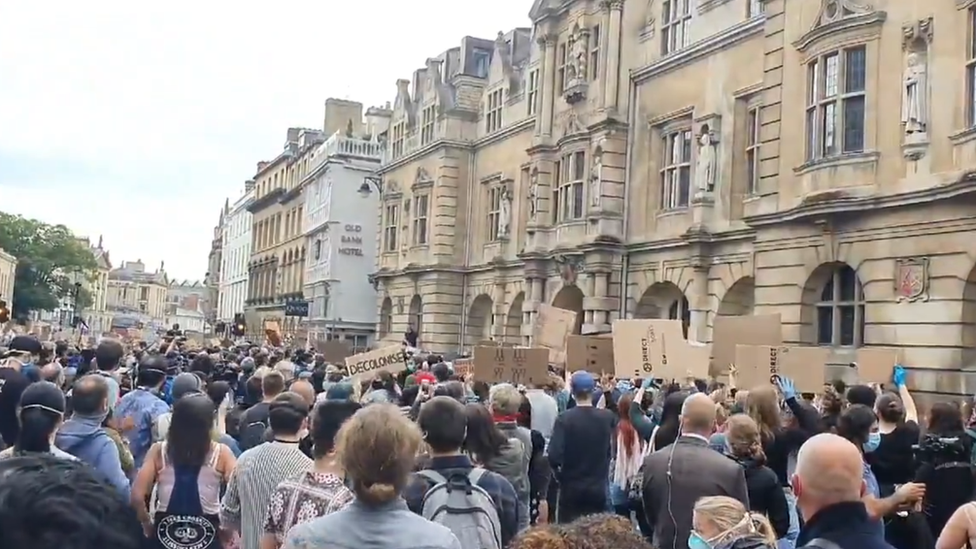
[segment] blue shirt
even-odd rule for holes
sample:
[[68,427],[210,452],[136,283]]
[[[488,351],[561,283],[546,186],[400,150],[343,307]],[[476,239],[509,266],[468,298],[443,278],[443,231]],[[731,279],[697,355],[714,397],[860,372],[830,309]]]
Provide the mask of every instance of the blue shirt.
[[[880,486],[869,464],[865,461],[863,465],[863,480],[865,481],[867,493],[878,499],[881,499]],[[876,521],[871,521],[875,524],[882,539],[884,539],[884,524],[883,520],[878,520]]]
[[138,388],[123,396],[115,410],[114,417],[119,425],[130,427],[122,432],[128,441],[131,452],[133,456],[136,469],[140,468],[153,440],[153,426],[156,420],[160,415],[169,412],[169,405],[153,392],[143,388]]

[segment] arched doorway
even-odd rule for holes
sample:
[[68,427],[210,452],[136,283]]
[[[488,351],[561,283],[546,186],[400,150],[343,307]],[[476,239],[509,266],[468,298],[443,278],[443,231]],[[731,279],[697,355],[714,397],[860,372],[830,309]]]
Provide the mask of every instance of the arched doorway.
[[690,308],[687,298],[678,286],[670,282],[658,282],[647,288],[638,302],[635,313],[634,318],[639,319],[662,319],[681,320],[683,332],[686,339],[690,321]]
[[965,367],[976,363],[976,265],[970,272],[965,283],[963,292],[962,315],[962,323],[963,365]]
[[410,303],[407,321],[408,326],[413,326],[419,337],[419,341],[424,341],[423,320],[423,302],[421,297],[415,294]]
[[718,316],[745,316],[753,314],[755,300],[754,295],[755,289],[753,277],[743,277],[736,281],[726,292],[719,305],[717,312]]
[[519,292],[515,297],[509,309],[506,319],[504,331],[504,342],[507,343],[520,345],[524,343],[521,332],[521,328],[523,324],[523,312],[524,292]]
[[465,346],[470,348],[475,346],[478,342],[491,339],[492,317],[493,301],[488,295],[480,294],[474,300],[469,309],[468,316],[465,328]]
[[568,285],[560,289],[552,300],[552,306],[559,308],[577,312],[576,324],[573,333],[580,335],[584,319],[583,310],[583,303],[584,295],[581,289],[574,285]]
[[386,297],[382,302],[379,315],[378,339],[383,339],[390,335],[392,331],[392,325],[393,305],[390,297]]
[[813,271],[804,286],[801,307],[801,340],[807,343],[832,347],[861,347],[864,343],[865,311],[865,301],[862,286],[854,269],[845,263],[837,262],[822,264]]

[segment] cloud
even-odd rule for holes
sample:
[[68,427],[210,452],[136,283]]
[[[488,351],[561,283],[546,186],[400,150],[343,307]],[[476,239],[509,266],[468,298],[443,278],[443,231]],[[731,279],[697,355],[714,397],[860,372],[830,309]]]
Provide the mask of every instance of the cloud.
[[463,34],[491,38],[499,31],[526,25],[529,0],[509,0],[483,5],[483,11],[448,0],[413,2],[346,2],[302,0],[287,4],[172,1],[160,4],[112,0],[79,3],[66,0],[39,0],[6,4],[0,30],[0,209],[66,225],[82,235],[103,235],[115,261],[141,259],[151,265],[165,258],[168,270],[178,278],[200,278],[205,274],[212,230],[225,198],[236,199],[258,160],[274,157],[281,150],[287,126],[320,127],[326,97],[353,98],[368,105],[394,100],[396,78],[408,77],[430,57],[459,44]]

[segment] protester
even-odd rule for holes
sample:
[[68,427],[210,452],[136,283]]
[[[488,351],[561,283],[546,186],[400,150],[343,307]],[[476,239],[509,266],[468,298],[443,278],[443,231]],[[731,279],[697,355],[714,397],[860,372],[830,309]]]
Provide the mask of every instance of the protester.
[[17,439],[13,446],[0,452],[0,458],[8,458],[13,456],[34,453],[48,453],[63,459],[76,460],[74,456],[54,446],[55,436],[63,421],[66,407],[65,397],[60,388],[49,382],[42,381],[31,384],[22,392],[18,413],[20,424],[20,431]]
[[361,409],[341,428],[337,437],[337,458],[351,485],[355,498],[351,504],[336,512],[293,527],[288,533],[283,548],[288,549],[302,549],[318,547],[360,547],[374,549],[464,549],[455,535],[445,526],[429,521],[410,511],[400,496],[411,477],[411,472],[422,441],[417,425],[404,416],[397,407],[387,404],[376,404]]
[[0,356],[0,438],[0,442],[3,447],[11,447],[18,438],[20,427],[17,412],[22,394],[31,382],[21,370],[33,360],[33,354],[40,351],[40,345],[36,339],[25,336],[15,336],[8,345],[8,350]]
[[774,538],[787,542],[792,546],[792,540],[786,539],[791,525],[790,508],[785,494],[775,473],[765,465],[766,457],[762,449],[761,438],[758,427],[753,419],[745,414],[736,414],[727,419],[726,440],[726,452],[742,466],[744,470],[748,494],[749,511],[766,517],[773,529]]
[[685,398],[680,414],[679,436],[672,444],[647,456],[644,461],[642,499],[649,526],[654,530],[652,545],[659,547],[686,547],[692,527],[692,510],[699,499],[709,496],[730,496],[748,506],[748,492],[744,472],[741,466],[709,448],[708,439],[715,426],[716,405],[706,394],[697,393]]
[[90,467],[79,461],[62,459],[52,455],[42,453],[14,457],[0,461],[0,547],[14,549],[143,549],[144,539],[135,513],[110,485],[104,482]]
[[265,430],[269,427],[270,409],[271,404],[285,389],[285,380],[281,373],[270,371],[263,373],[254,373],[257,379],[259,375],[262,400],[258,403],[248,408],[241,418],[238,442],[242,450],[246,451],[260,444],[264,441]]
[[719,547],[726,549],[775,549],[777,534],[764,514],[748,511],[741,501],[725,496],[712,496],[699,499],[694,505],[692,530],[688,542],[688,549],[708,549]]
[[72,400],[73,414],[59,429],[56,438],[57,446],[91,466],[98,472],[128,500],[130,491],[129,481],[124,470],[119,449],[108,432],[108,428],[104,427],[105,419],[108,414],[109,386],[106,377],[89,375],[81,378],[76,381],[72,390]]
[[527,462],[524,458],[527,453],[531,454],[531,446],[526,450],[522,441],[517,438],[509,438],[499,427],[492,418],[491,411],[481,404],[468,404],[465,408],[467,419],[467,432],[464,444],[464,450],[476,465],[499,474],[511,483],[518,497],[519,511],[519,532],[529,526],[529,478]]
[[[203,383],[194,373],[184,372],[174,377],[171,389],[171,397],[174,403],[185,396],[202,393]],[[153,430],[153,439],[157,442],[166,440],[172,417],[172,412],[167,412],[158,416],[155,420]]]
[[[307,403],[299,395],[287,392],[278,394],[268,406],[268,419],[274,438],[273,442],[261,444],[241,454],[222,501],[220,511],[221,528],[239,532],[241,539],[241,549],[259,549],[267,518],[268,502],[272,493],[282,481],[312,469],[315,463],[298,448],[306,428],[309,411]],[[279,373],[269,373],[266,378],[276,378],[271,382],[280,385],[283,381]]]
[[344,484],[345,473],[337,460],[335,440],[341,426],[353,416],[361,407],[358,403],[347,401],[332,401],[323,403],[313,408],[311,424],[314,464],[312,469],[280,483],[270,497],[261,545],[261,549],[275,549],[281,545],[285,536],[293,526],[333,513],[347,506],[354,498],[353,493]]
[[109,412],[114,411],[120,399],[120,385],[116,376],[121,362],[125,354],[122,344],[118,341],[113,339],[105,339],[98,344],[95,350],[96,373],[105,378],[108,388],[108,398],[107,400]]
[[159,355],[147,358],[139,367],[135,389],[124,395],[115,409],[116,423],[127,440],[137,468],[140,468],[153,441],[153,428],[159,416],[168,412],[170,408],[162,398],[162,388],[166,380],[167,360]]
[[491,418],[501,434],[507,439],[509,446],[516,448],[519,459],[517,468],[510,468],[504,476],[513,484],[519,499],[519,531],[523,530],[529,526],[530,519],[529,512],[530,494],[529,479],[532,474],[532,452],[533,445],[531,431],[518,424],[519,413],[524,396],[512,384],[500,384],[495,386],[489,394],[489,406],[491,410]]

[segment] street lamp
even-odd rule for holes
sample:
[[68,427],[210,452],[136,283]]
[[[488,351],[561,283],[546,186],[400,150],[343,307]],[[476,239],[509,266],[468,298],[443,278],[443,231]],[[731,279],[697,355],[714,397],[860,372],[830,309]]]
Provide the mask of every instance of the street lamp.
[[374,186],[378,194],[382,195],[383,189],[383,182],[381,177],[375,176],[365,176],[363,182],[358,191],[361,196],[365,197],[371,194]]

